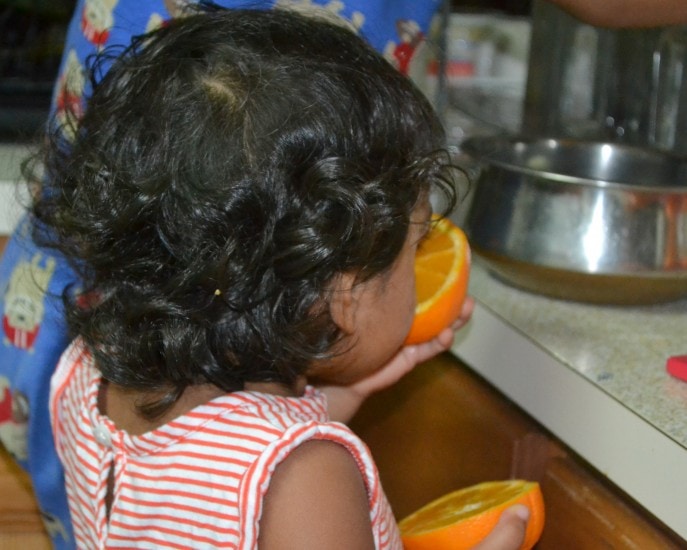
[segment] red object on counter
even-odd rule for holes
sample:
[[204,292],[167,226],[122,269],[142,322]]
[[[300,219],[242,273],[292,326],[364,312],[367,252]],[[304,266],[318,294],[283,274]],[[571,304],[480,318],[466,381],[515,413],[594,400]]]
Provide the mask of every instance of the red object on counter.
[[682,380],[687,381],[687,355],[683,355],[679,356],[675,356],[669,357],[667,361],[666,366],[668,373],[677,378]]

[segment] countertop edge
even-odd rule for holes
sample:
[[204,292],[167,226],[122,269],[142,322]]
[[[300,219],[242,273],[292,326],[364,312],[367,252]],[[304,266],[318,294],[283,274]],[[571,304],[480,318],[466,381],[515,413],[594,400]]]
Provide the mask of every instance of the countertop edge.
[[[687,525],[684,520],[684,512],[687,508],[687,450],[582,376],[559,361],[478,301],[471,322],[459,332],[452,348],[453,353],[507,396],[655,516],[682,537],[687,539]],[[550,389],[564,389],[553,393]]]

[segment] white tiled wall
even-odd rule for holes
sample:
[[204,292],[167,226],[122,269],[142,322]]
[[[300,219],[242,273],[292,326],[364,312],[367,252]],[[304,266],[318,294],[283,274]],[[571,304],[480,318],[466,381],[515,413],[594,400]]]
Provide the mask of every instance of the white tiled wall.
[[27,202],[27,189],[21,178],[20,167],[22,161],[30,152],[28,146],[22,145],[16,145],[0,144],[0,235],[10,234],[23,212],[23,207]]

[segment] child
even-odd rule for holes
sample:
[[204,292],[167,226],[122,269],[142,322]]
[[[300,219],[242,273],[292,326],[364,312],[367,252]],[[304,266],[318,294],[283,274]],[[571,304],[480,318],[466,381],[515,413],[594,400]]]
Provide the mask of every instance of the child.
[[[65,295],[65,308],[75,339],[63,355],[52,382],[51,411],[57,450],[64,465],[72,523],[79,547],[230,548],[401,548],[398,532],[369,451],[348,428],[329,419],[328,408],[349,416],[369,389],[400,374],[403,355],[428,356],[449,345],[451,332],[424,346],[402,348],[415,306],[413,263],[415,251],[430,222],[429,191],[434,188],[453,198],[440,124],[425,100],[407,79],[351,32],[335,24],[282,11],[215,11],[185,17],[133,42],[95,88],[79,127],[57,134],[44,163],[49,185],[34,204],[35,239],[67,256],[76,268],[82,286]],[[493,534],[492,547],[517,548],[525,526],[516,509]]]
[[[56,454],[50,427],[48,404],[50,380],[61,354],[69,343],[66,322],[59,298],[65,288],[78,280],[62,255],[33,243],[29,217],[24,216],[13,232],[0,261],[0,309],[3,315],[3,343],[0,347],[0,411],[0,443],[30,475],[33,491],[54,550],[74,550],[62,466]],[[185,15],[185,7],[200,0],[75,0],[72,19],[64,43],[62,63],[55,83],[51,108],[57,121],[63,120],[69,112],[77,114],[82,111],[92,89],[83,69],[95,53],[113,45],[129,45],[131,37],[164,25],[172,18]],[[410,2],[391,0],[348,0],[341,2],[326,0],[216,0],[226,7],[251,7],[269,9],[276,5],[321,5],[349,20],[396,66],[406,65],[411,48],[397,32],[401,22],[406,22],[426,35],[433,15],[441,4],[441,0],[414,0]]]

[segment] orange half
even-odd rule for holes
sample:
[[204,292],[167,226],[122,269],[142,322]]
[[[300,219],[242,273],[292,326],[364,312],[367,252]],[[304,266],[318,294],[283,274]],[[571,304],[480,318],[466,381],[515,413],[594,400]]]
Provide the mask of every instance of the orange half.
[[529,508],[530,512],[525,538],[520,550],[530,550],[542,535],[545,517],[543,497],[538,483],[524,480],[508,480],[482,483],[450,493],[430,503],[402,520],[399,525],[405,550],[466,550],[478,544],[493,530],[502,512],[515,504],[524,504]]
[[405,344],[416,344],[430,340],[435,337],[458,317],[467,293],[470,265],[470,249],[465,233],[448,219],[435,216],[429,233],[420,245],[415,258],[415,271],[417,303],[414,320],[406,340]]

